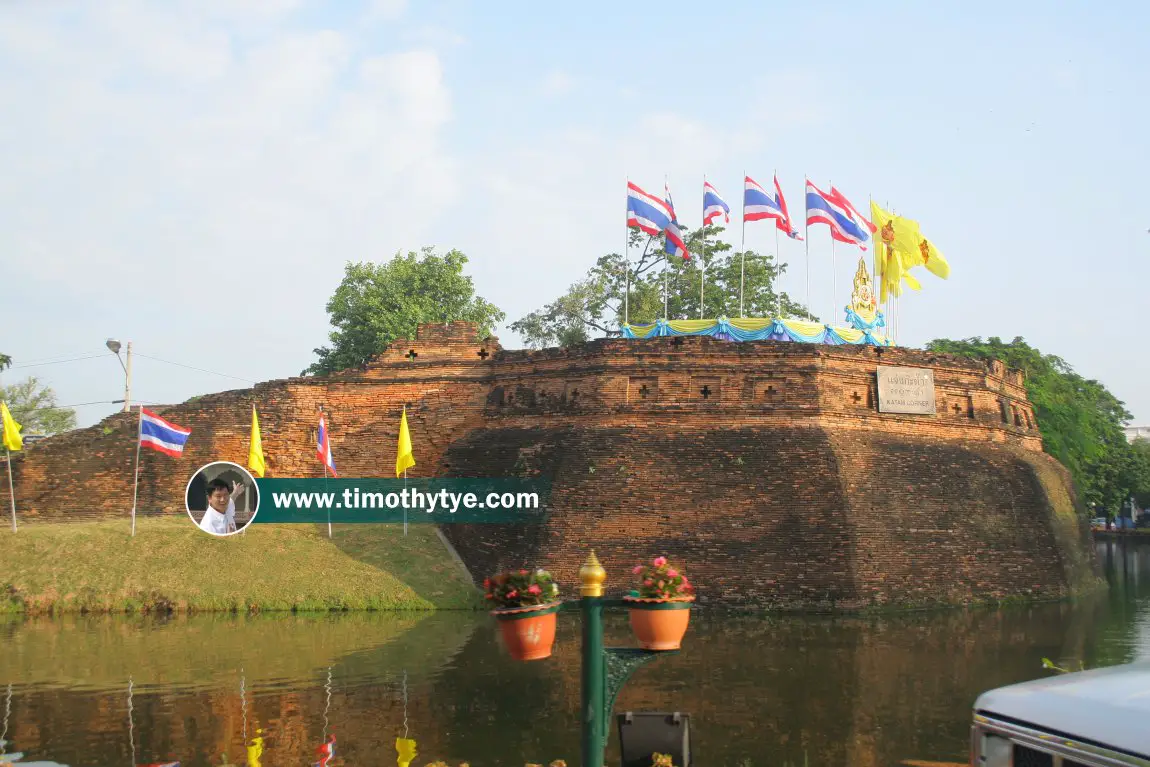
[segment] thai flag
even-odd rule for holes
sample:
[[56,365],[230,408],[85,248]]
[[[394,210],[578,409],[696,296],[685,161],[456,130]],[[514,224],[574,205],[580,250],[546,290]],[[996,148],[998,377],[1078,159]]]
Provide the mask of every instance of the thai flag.
[[835,201],[845,208],[848,213],[858,222],[864,224],[872,235],[877,231],[877,226],[864,216],[832,185],[829,198]]
[[807,226],[814,224],[826,224],[829,228],[833,239],[845,243],[858,245],[862,250],[867,250],[865,244],[870,238],[869,234],[854,218],[849,207],[843,205],[842,200],[823,193],[808,180],[806,184]]
[[703,217],[704,225],[709,225],[722,214],[724,218],[725,223],[729,223],[729,207],[716,190],[709,182],[705,182],[704,187],[704,210]]
[[680,256],[685,260],[689,260],[690,256],[680,230],[669,189],[669,186],[665,186],[666,204],[671,214],[671,222],[665,229],[665,253]]
[[801,241],[804,238],[800,235],[790,219],[788,209],[776,175],[774,175],[774,182],[779,206],[783,214],[783,218],[778,220],[776,223],[777,228],[785,232],[790,238]]
[[176,425],[160,417],[151,411],[141,407],[139,434],[140,445],[147,446],[170,456],[177,457],[181,456],[186,442],[191,433],[190,429]]
[[334,463],[324,416],[321,413],[317,436],[317,458],[330,470],[332,477],[338,477]]
[[628,182],[627,227],[637,228],[653,236],[657,236],[661,233],[672,223],[673,215],[665,202],[646,192],[633,183]]

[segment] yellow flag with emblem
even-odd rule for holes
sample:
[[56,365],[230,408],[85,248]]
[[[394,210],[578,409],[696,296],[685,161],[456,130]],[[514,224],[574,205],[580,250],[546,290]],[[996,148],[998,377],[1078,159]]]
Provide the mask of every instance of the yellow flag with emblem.
[[935,245],[930,241],[924,237],[920,243],[920,254],[923,260],[925,268],[929,271],[942,279],[947,279],[950,274],[950,267],[948,262]]
[[875,240],[880,268],[880,301],[885,301],[889,295],[900,296],[903,291],[903,283],[912,290],[921,290],[921,284],[909,272],[912,267],[919,264],[919,247],[923,240],[917,221],[891,214],[871,200],[872,221],[877,228]]
[[404,407],[401,417],[398,444],[396,464],[396,477],[401,476],[405,470],[416,465],[416,463],[413,457],[411,439],[406,417],[406,408]]
[[250,444],[248,462],[248,468],[258,477],[264,477],[266,469],[257,412],[253,404],[252,411],[252,420]]
[[3,444],[10,451],[18,451],[22,449],[22,440],[21,431],[22,427],[14,420],[5,402],[0,402],[0,421],[2,421],[3,433]]

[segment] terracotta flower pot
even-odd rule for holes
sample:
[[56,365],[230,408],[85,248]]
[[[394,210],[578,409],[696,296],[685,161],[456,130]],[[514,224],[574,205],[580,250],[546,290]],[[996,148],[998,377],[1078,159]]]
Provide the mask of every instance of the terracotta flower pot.
[[514,608],[504,608],[491,611],[499,623],[504,644],[514,660],[527,661],[550,657],[556,633],[557,614],[562,604],[557,602],[549,604]]
[[690,610],[695,596],[671,598],[643,598],[628,596],[623,599],[628,605],[632,630],[641,647],[650,650],[678,650],[689,625]]

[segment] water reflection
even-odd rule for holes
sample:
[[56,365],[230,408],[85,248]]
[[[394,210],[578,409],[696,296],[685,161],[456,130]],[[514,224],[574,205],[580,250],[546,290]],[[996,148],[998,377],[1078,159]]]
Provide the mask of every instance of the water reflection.
[[[0,764],[199,766],[244,763],[250,767],[375,765],[419,766],[440,758],[479,766],[578,761],[579,627],[577,616],[562,615],[553,659],[519,664],[508,659],[487,616],[470,614],[344,616],[198,616],[190,618],[67,618],[0,621],[6,651],[0,654],[0,683],[6,685],[0,741]],[[868,618],[696,615],[683,652],[640,669],[619,698],[617,710],[689,711],[694,750],[707,765],[871,765],[887,767],[909,759],[963,762],[971,701],[986,688],[1043,676],[1043,656],[1063,666],[1096,666],[1150,658],[1150,545],[1105,541],[1097,547],[1111,590],[1094,600],[999,610],[932,613]],[[613,614],[607,622],[608,644],[631,644],[626,616]],[[608,756],[618,764],[614,733]]]

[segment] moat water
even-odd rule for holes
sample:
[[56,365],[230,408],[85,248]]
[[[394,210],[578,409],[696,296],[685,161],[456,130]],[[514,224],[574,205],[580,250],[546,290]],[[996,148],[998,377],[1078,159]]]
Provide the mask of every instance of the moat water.
[[[563,759],[578,765],[578,617],[562,614],[554,657],[521,664],[508,659],[486,614],[346,614],[329,616],[202,616],[173,619],[85,617],[4,620],[0,653],[0,764],[91,765],[310,765],[318,762],[317,747],[334,736],[336,757],[328,765],[396,765],[396,737],[416,741],[415,767],[439,759],[481,767]],[[1065,667],[1109,665],[1150,658],[1150,543],[1097,542],[1096,546],[1110,591],[1076,603],[865,618],[797,617],[737,617],[696,612],[682,652],[640,668],[621,695],[616,710],[689,712],[695,764],[713,766],[896,765],[908,760],[964,763],[967,758],[971,702],[984,689],[1050,675],[1042,666],[1044,656]],[[608,621],[608,644],[631,644],[625,615]],[[612,734],[607,763],[619,764],[617,736]]]

